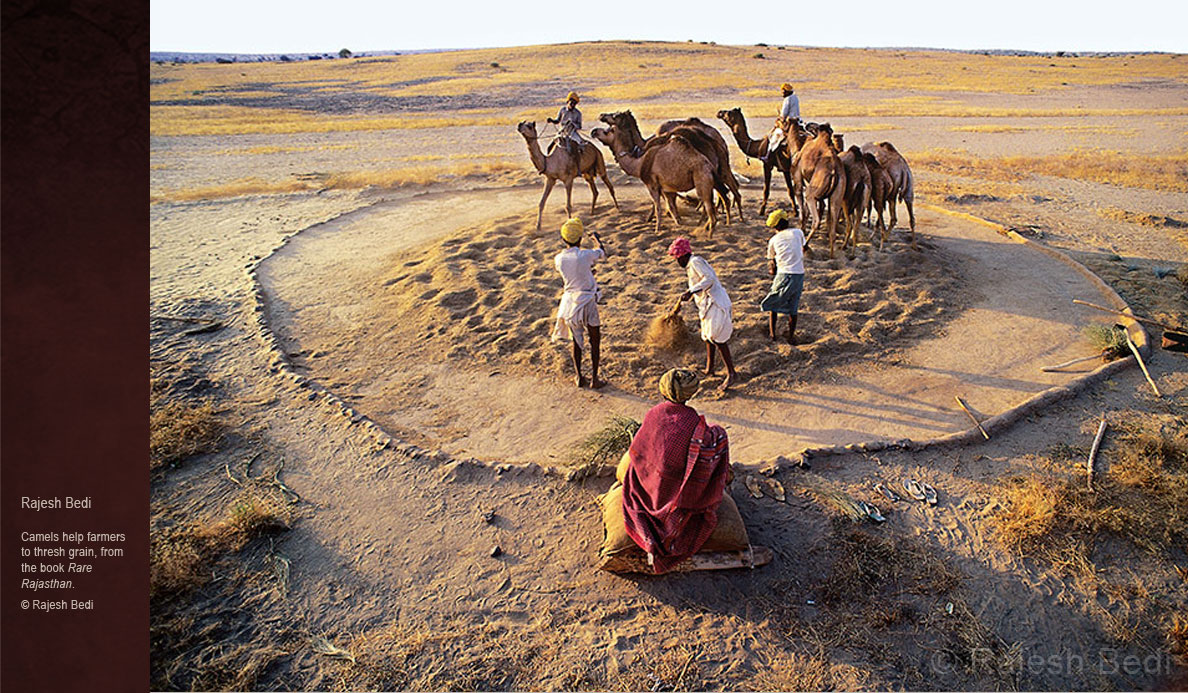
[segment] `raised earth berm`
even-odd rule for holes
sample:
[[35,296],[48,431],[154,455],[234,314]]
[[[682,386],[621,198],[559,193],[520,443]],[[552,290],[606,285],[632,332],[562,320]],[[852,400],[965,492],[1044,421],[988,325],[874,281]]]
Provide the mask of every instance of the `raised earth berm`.
[[[535,232],[534,187],[420,196],[380,203],[303,231],[257,266],[262,333],[279,371],[305,386],[345,416],[373,430],[378,445],[394,438],[410,451],[487,462],[562,466],[570,448],[617,414],[638,418],[658,399],[653,390],[657,376],[671,366],[701,367],[704,356],[691,303],[683,311],[690,339],[682,352],[658,350],[644,343],[648,325],[684,288],[684,274],[664,252],[674,233],[655,234],[634,203],[584,220],[602,235],[611,256],[595,270],[603,291],[603,391],[575,388],[567,345],[548,341],[561,284],[551,258],[562,248],[555,228]],[[1087,270],[1062,255],[1000,231],[984,221],[922,205],[914,251],[898,229],[883,252],[864,245],[851,257],[828,258],[820,251],[807,262],[797,346],[771,341],[759,303],[769,283],[763,254],[769,231],[757,220],[727,228],[710,240],[693,236],[693,245],[715,268],[733,299],[736,331],[731,343],[742,381],[727,393],[720,392],[721,365],[691,404],[730,433],[733,461],[746,465],[850,449],[961,443],[980,434],[954,400],[959,396],[992,435],[1027,410],[1069,395],[1083,381],[1124,367],[1130,360],[1045,373],[1041,367],[1088,355],[1094,350],[1082,334],[1086,325],[1114,319],[1071,303],[1073,298],[1102,298],[1115,307],[1124,303]],[[1136,322],[1128,328],[1144,350],[1147,340]]]

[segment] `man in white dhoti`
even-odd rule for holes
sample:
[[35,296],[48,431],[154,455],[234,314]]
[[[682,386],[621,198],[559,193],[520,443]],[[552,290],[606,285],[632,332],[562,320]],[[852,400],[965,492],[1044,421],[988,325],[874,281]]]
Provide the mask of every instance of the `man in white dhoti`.
[[706,345],[706,360],[705,375],[712,375],[714,371],[714,348],[721,353],[727,369],[727,375],[722,388],[727,389],[735,382],[736,374],[731,353],[727,343],[733,331],[731,301],[713,269],[703,258],[692,254],[691,243],[681,236],[672,242],[667,253],[676,259],[679,265],[686,269],[689,289],[680,296],[683,303],[693,297],[698,309],[702,338]]
[[[597,306],[600,292],[594,277],[592,267],[593,263],[605,259],[606,253],[599,235],[595,232],[591,234],[598,247],[594,249],[584,249],[580,247],[583,231],[583,223],[576,216],[566,221],[561,228],[561,236],[568,247],[555,256],[555,265],[565,281],[552,336],[553,342],[571,338],[573,342],[572,356],[578,388],[588,386],[597,389],[605,384],[599,378],[601,326]],[[592,376],[589,381],[582,375],[581,368],[582,350],[585,344],[584,332],[589,332],[592,368]]]

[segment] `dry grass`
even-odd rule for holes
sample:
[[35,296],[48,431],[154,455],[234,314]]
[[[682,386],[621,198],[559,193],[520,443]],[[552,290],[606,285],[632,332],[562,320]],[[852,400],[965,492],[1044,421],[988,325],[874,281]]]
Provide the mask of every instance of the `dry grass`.
[[[892,604],[905,593],[938,597],[948,593],[959,586],[963,576],[932,551],[900,536],[890,536],[879,530],[873,530],[838,521],[834,529],[834,535],[829,544],[834,561],[828,576],[818,587],[822,602],[828,606],[849,608],[866,603]],[[877,617],[887,621],[885,613]]]
[[[411,99],[447,97],[479,93],[542,94],[559,81],[558,96],[571,87],[584,94],[591,113],[634,107],[641,118],[670,118],[702,112],[708,99],[744,107],[759,117],[773,117],[778,103],[777,86],[790,75],[803,75],[796,84],[804,93],[846,90],[1016,94],[1061,89],[1066,85],[1108,85],[1152,78],[1188,83],[1179,56],[1153,55],[1068,60],[1040,56],[1010,57],[938,52],[800,48],[765,52],[766,60],[754,61],[753,47],[615,41],[607,42],[460,51],[351,60],[275,63],[152,65],[150,129],[155,136],[348,131],[508,124],[518,117],[534,118],[531,112],[514,114],[489,108],[454,109],[449,115],[424,114],[331,116],[287,108],[287,93],[324,96],[330,100],[351,94]],[[1118,109],[988,107],[937,96],[884,97],[845,99],[815,98],[808,113],[814,119],[869,116],[917,117],[926,116],[968,117],[1186,115],[1186,108]],[[241,107],[232,105],[237,98],[264,98],[263,107]],[[553,108],[553,97],[540,96]]]
[[150,198],[150,202],[179,202],[216,199],[253,195],[269,195],[335,189],[358,189],[370,187],[393,188],[415,185],[427,185],[463,177],[489,175],[513,172],[524,172],[524,164],[502,158],[492,161],[459,163],[427,164],[389,169],[331,173],[289,180],[271,181],[253,177],[240,179],[216,186],[161,191]]
[[1103,218],[1155,228],[1182,229],[1188,228],[1188,221],[1168,216],[1146,213],[1132,212],[1113,207],[1097,208],[1096,213]]
[[1120,432],[1112,445],[1104,445],[1097,466],[1108,463],[1107,473],[1098,475],[1095,491],[1088,491],[1082,470],[1067,478],[1030,476],[1007,480],[1001,484],[998,493],[1006,507],[992,518],[991,531],[1000,544],[1014,552],[1041,556],[1065,564],[1085,561],[1068,555],[1080,553],[1087,561],[1097,544],[1106,537],[1118,538],[1150,553],[1161,553],[1188,542],[1188,427],[1181,419],[1160,423],[1154,419],[1135,424],[1114,425]]
[[933,149],[906,155],[912,167],[931,172],[1000,181],[1019,181],[1031,175],[1046,175],[1123,186],[1177,192],[1188,192],[1188,152],[1165,155],[1143,155],[1093,149],[1076,150],[1062,154],[1042,156],[979,157],[962,150]]
[[1125,331],[1103,324],[1095,323],[1085,327],[1083,331],[1090,344],[1107,359],[1112,360],[1125,357],[1131,354],[1127,341]]
[[165,105],[150,107],[150,135],[155,136],[196,136],[203,135],[282,134],[373,131],[382,130],[509,125],[509,116],[492,114],[490,110],[473,110],[454,113],[448,116],[431,115],[375,116],[346,115],[340,116],[316,114],[303,111],[275,108],[268,109],[217,105]]
[[254,538],[288,529],[292,516],[291,508],[279,491],[266,488],[250,487],[243,490],[231,503],[224,518],[211,523],[194,523],[177,528],[156,529],[150,533],[150,599],[187,592],[204,584],[211,576],[211,565],[223,554],[240,551]]
[[640,422],[629,417],[615,415],[609,418],[606,424],[579,443],[573,455],[573,463],[583,470],[595,470],[604,466],[616,466],[631,444],[633,437],[640,427]]
[[153,403],[150,414],[150,469],[174,464],[194,455],[214,452],[221,441],[225,427],[216,414],[212,403],[206,402],[195,404],[183,401],[171,401],[164,404],[158,400]]
[[970,126],[962,126],[950,127],[949,130],[955,132],[997,133],[1011,133],[1026,132],[1028,128],[1016,126],[996,125],[972,125]]

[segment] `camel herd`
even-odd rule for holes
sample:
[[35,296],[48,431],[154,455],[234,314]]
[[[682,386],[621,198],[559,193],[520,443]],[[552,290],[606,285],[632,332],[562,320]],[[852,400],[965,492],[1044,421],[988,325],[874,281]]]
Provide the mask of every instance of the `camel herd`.
[[[765,215],[769,197],[772,168],[782,171],[794,212],[810,235],[819,228],[828,230],[830,257],[835,255],[835,241],[840,224],[843,248],[857,244],[862,216],[866,214],[868,227],[880,233],[880,249],[897,222],[896,207],[899,200],[907,204],[912,246],[916,247],[913,180],[909,164],[889,141],[845,147],[842,134],[834,134],[828,123],[819,124],[779,119],[768,138],[750,139],[742,110],[735,108],[717,113],[733,134],[739,148],[746,157],[764,161],[764,193],[758,214]],[[714,191],[722,202],[727,224],[731,224],[731,201],[743,218],[742,201],[737,180],[731,168],[727,144],[717,129],[696,118],[667,121],[645,140],[631,111],[601,114],[599,120],[607,126],[592,129],[591,136],[608,148],[623,172],[642,181],[651,195],[657,233],[661,225],[660,197],[664,198],[673,221],[681,226],[676,195],[694,190],[706,217],[703,226],[711,237],[718,222]],[[579,162],[562,146],[545,153],[540,148],[534,122],[521,122],[517,129],[526,140],[533,166],[547,178],[538,211],[537,230],[550,192],[558,179],[566,186],[566,212],[572,215],[571,201],[572,181],[580,175],[589,183],[595,204],[598,194],[593,178],[601,177],[618,207],[601,152],[594,146],[582,146]],[[889,209],[890,225],[884,223],[884,209]],[[768,151],[772,141],[776,142],[774,151]]]

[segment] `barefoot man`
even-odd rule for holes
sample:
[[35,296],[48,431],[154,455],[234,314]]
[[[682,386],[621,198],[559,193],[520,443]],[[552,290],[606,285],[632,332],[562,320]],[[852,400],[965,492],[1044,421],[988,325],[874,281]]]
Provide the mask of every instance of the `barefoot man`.
[[766,256],[769,262],[769,273],[774,277],[769,293],[761,300],[761,309],[769,313],[769,334],[772,340],[776,340],[777,324],[777,314],[784,314],[788,316],[787,342],[794,345],[799,303],[803,288],[804,274],[804,251],[808,247],[802,230],[795,227],[789,228],[786,210],[778,209],[769,214],[766,224],[773,230],[773,236],[769,241]]
[[[583,225],[579,218],[573,217],[566,221],[561,228],[562,239],[568,247],[555,256],[555,265],[564,279],[564,288],[552,337],[552,341],[561,341],[568,335],[573,341],[572,355],[578,387],[589,386],[596,389],[602,387],[603,383],[599,377],[600,351],[600,322],[597,306],[597,301],[600,293],[592,271],[592,263],[605,259],[606,253],[600,238],[596,232],[591,234],[598,247],[594,249],[584,249],[580,247],[583,231]],[[581,372],[581,362],[585,331],[589,332],[591,346],[592,378],[588,382]]]
[[676,259],[679,265],[686,269],[689,289],[680,296],[683,303],[693,297],[698,308],[702,338],[706,345],[706,360],[705,375],[712,375],[714,371],[714,349],[721,353],[727,369],[727,377],[723,384],[723,390],[727,389],[735,382],[736,374],[730,350],[727,343],[733,331],[731,301],[712,268],[703,258],[692,254],[690,242],[686,238],[678,237],[669,247],[668,254]]

